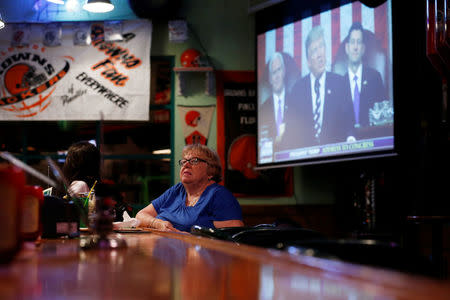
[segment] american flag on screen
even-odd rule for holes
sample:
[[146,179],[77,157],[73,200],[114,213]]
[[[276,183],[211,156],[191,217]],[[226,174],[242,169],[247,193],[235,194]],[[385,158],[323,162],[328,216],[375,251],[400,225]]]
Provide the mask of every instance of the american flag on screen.
[[[379,42],[381,47],[385,52],[385,56],[390,62],[392,57],[391,32],[390,26],[391,22],[390,0],[381,5],[375,8],[368,7],[358,2],[349,3],[337,8],[330,10],[321,13],[272,30],[258,36],[257,40],[258,54],[258,77],[262,78],[264,67],[275,51],[289,53],[294,59],[303,76],[309,73],[304,45],[307,36],[310,30],[315,26],[319,25],[323,28],[325,36],[327,63],[327,70],[331,71],[331,67],[334,62],[340,46],[346,37],[353,22],[360,22],[365,29],[373,33]],[[382,77],[386,80],[385,76],[382,71]]]

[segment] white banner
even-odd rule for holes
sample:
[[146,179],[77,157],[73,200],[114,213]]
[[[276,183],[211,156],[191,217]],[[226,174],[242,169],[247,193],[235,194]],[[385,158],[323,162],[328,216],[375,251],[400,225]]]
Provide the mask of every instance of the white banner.
[[183,131],[185,139],[185,144],[193,144],[198,143],[206,145],[209,134],[210,126],[215,106],[214,105],[208,106],[185,106],[177,105],[182,122]]
[[[112,27],[105,22],[73,23],[61,23],[52,28],[44,24],[10,24],[3,29],[0,36],[0,120],[101,120],[149,120],[150,80],[150,53],[152,30],[152,22],[145,20],[128,20],[119,22],[121,26]],[[119,39],[109,39],[111,28],[115,29],[114,33]]]

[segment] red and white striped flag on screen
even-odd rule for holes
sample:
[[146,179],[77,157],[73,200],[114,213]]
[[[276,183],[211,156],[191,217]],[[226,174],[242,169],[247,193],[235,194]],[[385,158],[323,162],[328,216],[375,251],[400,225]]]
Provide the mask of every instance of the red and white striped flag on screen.
[[346,37],[349,29],[354,22],[360,22],[364,29],[371,31],[380,42],[380,47],[386,51],[385,56],[391,61],[392,46],[389,41],[391,41],[391,29],[389,24],[391,24],[390,1],[388,1],[383,4],[375,8],[370,8],[359,2],[349,3],[337,8],[320,13],[269,31],[264,34],[258,35],[257,39],[258,55],[258,77],[262,78],[264,67],[275,51],[289,53],[294,59],[303,76],[309,73],[305,50],[305,40],[310,30],[315,26],[319,25],[323,28],[326,46],[327,70],[331,70],[331,66],[335,58],[341,44]]

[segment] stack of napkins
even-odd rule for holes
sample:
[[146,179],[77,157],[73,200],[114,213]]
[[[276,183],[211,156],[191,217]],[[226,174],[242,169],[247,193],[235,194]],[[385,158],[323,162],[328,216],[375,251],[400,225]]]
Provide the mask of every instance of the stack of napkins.
[[124,210],[123,217],[123,221],[121,222],[113,222],[113,229],[116,230],[120,230],[133,229],[139,226],[140,225],[140,221],[139,220],[135,218],[131,218],[127,212],[125,211]]

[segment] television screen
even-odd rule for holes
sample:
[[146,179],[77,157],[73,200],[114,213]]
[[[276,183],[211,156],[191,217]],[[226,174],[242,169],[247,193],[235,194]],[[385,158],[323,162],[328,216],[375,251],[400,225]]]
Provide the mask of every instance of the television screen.
[[298,3],[303,1],[288,1],[282,10],[263,13],[257,17],[257,44],[258,140],[258,168],[318,163],[342,160],[394,155],[394,118],[391,1],[386,1],[374,7],[369,7],[358,1],[344,3],[340,1],[334,7],[330,1],[322,1],[314,7]]

